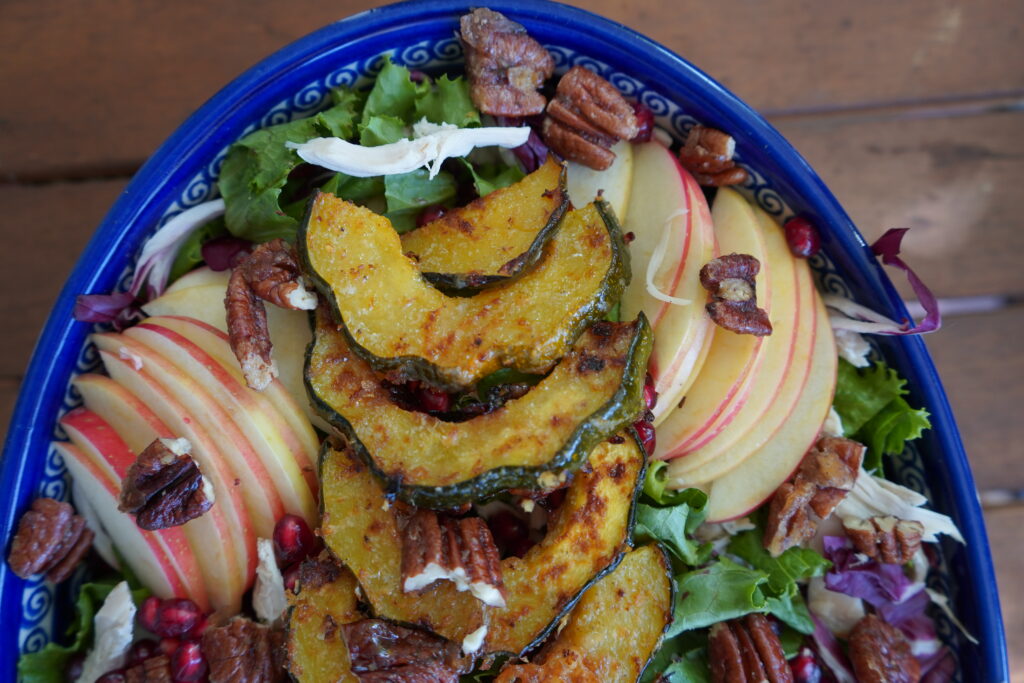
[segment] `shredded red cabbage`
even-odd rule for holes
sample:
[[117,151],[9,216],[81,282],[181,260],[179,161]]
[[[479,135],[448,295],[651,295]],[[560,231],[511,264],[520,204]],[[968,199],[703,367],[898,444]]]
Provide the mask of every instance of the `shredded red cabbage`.
[[526,173],[531,173],[545,163],[549,153],[548,148],[538,133],[541,117],[529,117],[525,118],[511,117],[496,117],[496,124],[501,127],[519,127],[525,124],[530,126],[531,131],[526,143],[511,150],[518,160]]
[[72,314],[75,320],[80,322],[101,323],[112,323],[116,330],[121,330],[144,317],[135,295],[127,292],[109,294],[98,294],[78,295]]
[[229,236],[212,239],[201,246],[201,256],[208,266],[214,271],[224,271],[233,267],[242,254],[247,254],[251,251],[252,245],[251,241]]
[[845,537],[825,536],[823,540],[825,557],[833,563],[832,569],[827,572],[824,578],[826,587],[830,590],[860,598],[877,608],[901,602],[909,596],[909,589],[916,586],[905,574],[900,565],[878,563],[863,556],[859,556]]
[[910,284],[926,313],[926,317],[919,324],[894,334],[918,334],[930,332],[937,330],[941,327],[941,315],[937,299],[930,290],[909,266],[899,257],[902,240],[909,228],[894,228],[889,230],[871,245],[872,252],[881,258],[882,264],[895,267],[905,272]]
[[835,636],[812,613],[812,619],[814,623],[814,631],[811,637],[819,660],[830,673],[837,683],[856,683],[856,679],[848,660]]

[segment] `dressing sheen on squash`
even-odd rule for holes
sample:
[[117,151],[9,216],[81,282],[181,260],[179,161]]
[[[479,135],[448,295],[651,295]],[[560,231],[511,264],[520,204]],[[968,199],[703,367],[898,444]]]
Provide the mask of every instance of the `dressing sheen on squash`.
[[468,592],[457,592],[452,582],[442,581],[418,593],[404,593],[401,588],[401,521],[409,509],[403,503],[389,503],[385,490],[360,459],[327,443],[321,453],[322,535],[329,550],[355,574],[367,602],[376,616],[425,627],[457,643],[486,623],[488,627],[482,653],[510,652],[518,655],[539,644],[576,602],[585,589],[619,563],[631,533],[635,502],[643,483],[644,453],[630,434],[620,443],[601,442],[589,456],[589,466],[575,473],[564,500],[550,522],[545,538],[520,558],[510,557],[501,561],[506,597],[506,608],[487,607]]
[[518,182],[477,199],[467,205],[449,210],[443,216],[401,236],[402,251],[415,258],[424,277],[436,287],[449,294],[466,294],[507,282],[530,270],[542,256],[544,246],[555,234],[569,204],[566,188],[566,169],[549,156],[545,164]]
[[549,375],[520,398],[509,401],[495,411],[461,422],[446,422],[424,412],[408,411],[396,405],[369,365],[354,353],[324,308],[315,313],[314,342],[307,353],[306,380],[311,402],[325,419],[343,434],[351,448],[400,499],[417,506],[444,509],[481,499],[509,488],[543,489],[545,479],[580,466],[596,445],[632,423],[643,408],[642,392],[651,342],[651,331],[643,314],[633,323],[596,322],[580,338]]
[[563,357],[586,326],[605,317],[620,296],[630,277],[628,257],[617,221],[603,201],[567,213],[539,262],[521,277],[470,297],[449,297],[428,283],[413,260],[404,255],[400,238],[384,216],[322,192],[314,197],[298,235],[298,250],[304,269],[330,304],[337,322],[341,323],[355,350],[378,371],[389,372],[393,380],[418,379],[448,391],[465,388],[502,366],[512,366],[524,372],[544,373]]

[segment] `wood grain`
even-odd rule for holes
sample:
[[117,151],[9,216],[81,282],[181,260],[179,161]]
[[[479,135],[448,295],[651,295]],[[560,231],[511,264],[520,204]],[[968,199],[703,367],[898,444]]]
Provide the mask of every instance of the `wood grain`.
[[10,256],[7,267],[0,269],[0,318],[6,322],[5,333],[0,336],[0,378],[17,378],[22,376],[34,344],[55,299],[88,240],[127,182],[122,179],[31,186],[19,185],[0,185],[0,203],[4,208],[3,231],[7,252]]
[[[331,21],[383,3],[372,0],[223,3],[111,0],[74,4],[57,0],[8,0],[0,5],[0,40],[9,56],[0,62],[0,80],[6,93],[16,93],[17,106],[6,106],[0,121],[0,178],[93,177],[134,168],[193,110],[239,73],[273,51]],[[812,0],[728,0],[679,6],[657,0],[584,0],[574,3],[637,29],[698,64],[754,106],[769,113],[825,111],[891,102],[948,101],[1024,92],[1024,42],[1019,34],[1024,21],[1024,4],[1016,0],[902,0],[866,0],[856,3],[816,2]]]
[[[1021,228],[1020,178],[1024,178],[1024,110],[996,113],[936,118],[904,118],[905,112],[890,112],[886,115],[810,117],[777,122],[780,131],[804,155],[840,201],[869,243],[891,227],[912,227],[904,241],[904,257],[939,297],[1024,292],[1024,271],[1019,260],[1024,250],[1024,232]],[[913,296],[902,275],[892,270],[890,275],[905,296]]]

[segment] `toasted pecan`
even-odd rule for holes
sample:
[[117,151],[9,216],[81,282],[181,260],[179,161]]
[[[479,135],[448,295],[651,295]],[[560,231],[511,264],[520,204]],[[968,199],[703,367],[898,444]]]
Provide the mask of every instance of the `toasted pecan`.
[[735,140],[729,135],[717,129],[697,124],[690,129],[687,139],[679,153],[680,163],[692,174],[699,184],[706,186],[720,186],[740,184],[746,181],[748,173],[741,167],[737,166],[733,158],[735,150]]
[[917,683],[920,678],[920,664],[914,656],[910,645],[903,633],[874,614],[869,614],[860,620],[851,633],[849,641],[849,657],[858,681],[862,683]]
[[711,294],[712,300],[705,306],[709,316],[718,326],[738,334],[749,334],[757,336],[771,335],[772,326],[767,314],[763,309],[757,307],[755,278],[760,269],[760,262],[753,255],[732,253],[713,259],[703,266],[699,274],[701,285]]
[[197,464],[190,455],[191,446],[186,439],[155,439],[138,457],[130,467],[123,478],[118,509],[135,516],[136,524],[142,529],[152,531],[181,525],[200,516],[210,509],[214,503],[213,488],[201,473]]
[[76,514],[70,504],[50,498],[37,498],[22,516],[11,544],[8,563],[14,573],[21,578],[27,578],[35,574],[46,573],[49,580],[59,582],[67,578],[88,551],[94,535],[86,526],[84,519]]
[[793,678],[778,636],[767,617],[761,614],[750,614],[744,617],[714,624],[709,632],[708,651],[711,676],[713,683],[739,683],[767,681],[774,683],[791,683]]
[[806,542],[814,535],[818,522],[829,517],[835,508],[853,487],[863,458],[864,446],[852,440],[839,437],[822,437],[806,454],[793,480],[782,484],[772,497],[764,537],[765,548],[775,557],[789,548]]
[[897,564],[904,564],[910,561],[920,547],[924,530],[923,523],[916,521],[899,519],[889,516],[884,517],[873,517],[867,520],[848,518],[843,520],[844,531],[858,552],[879,560],[884,563]]
[[452,580],[460,591],[468,590],[484,603],[492,606],[505,607],[505,601],[499,553],[490,530],[482,518],[475,517],[454,519],[429,510],[418,509],[407,522],[403,530],[402,545],[402,563],[403,591],[411,592],[423,589],[440,580]]

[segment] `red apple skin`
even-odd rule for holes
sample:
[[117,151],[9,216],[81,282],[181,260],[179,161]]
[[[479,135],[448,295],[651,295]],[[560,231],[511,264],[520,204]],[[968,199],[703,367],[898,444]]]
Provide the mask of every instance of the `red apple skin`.
[[[202,348],[183,335],[160,324],[159,319],[142,322],[124,333],[168,357],[167,347],[186,353],[190,368],[181,367],[198,378],[202,372],[204,379],[227,391],[230,398],[249,419],[239,427],[250,436],[263,435],[272,442],[264,444],[259,450],[269,471],[276,472],[278,492],[283,501],[292,501],[285,505],[286,513],[297,514],[314,524],[318,518],[316,499],[318,488],[314,459],[318,449],[310,451],[276,408],[262,393],[251,390]],[[275,449],[274,438],[279,439],[280,447]]]
[[86,497],[110,536],[116,540],[123,558],[144,585],[156,595],[163,598],[188,595],[188,589],[180,579],[174,562],[155,536],[139,529],[131,518],[118,510],[119,485],[110,477],[105,466],[101,465],[76,446],[66,442],[55,442],[54,447],[63,458],[69,472],[78,485],[78,491]]
[[[193,447],[193,454],[204,473],[213,483],[217,502],[209,512],[185,526],[199,526],[192,538],[194,547],[201,544],[202,550],[198,554],[214,608],[227,612],[240,605],[241,596],[253,579],[257,560],[255,551],[256,539],[253,524],[241,492],[227,461],[206,431],[163,386],[143,370],[136,370],[133,365],[116,354],[101,350],[99,355],[113,380],[156,414],[164,427],[158,431],[151,431],[144,420],[135,420],[130,427],[140,433],[131,440],[148,443],[153,438],[169,435],[188,438]],[[214,591],[214,584],[223,588]]]
[[236,425],[225,408],[213,399],[203,386],[162,356],[134,340],[116,333],[94,334],[93,339],[101,353],[124,355],[129,354],[141,360],[141,369],[129,364],[130,372],[151,378],[166,389],[186,412],[184,419],[192,421],[207,433],[229,465],[230,477],[222,480],[221,486],[226,486],[226,482],[239,480],[238,488],[246,504],[256,536],[269,538],[277,519],[284,514],[284,507],[274,482],[252,444]]
[[[108,424],[98,416],[85,408],[79,407],[66,414],[59,422],[82,454],[91,458],[97,466],[106,468],[111,481],[120,482],[136,459],[136,455]],[[159,544],[172,563],[176,574],[185,591],[180,597],[188,597],[205,609],[209,608],[210,603],[199,565],[186,534],[181,528],[174,527],[154,532],[141,532]],[[115,546],[119,539],[113,538]]]

